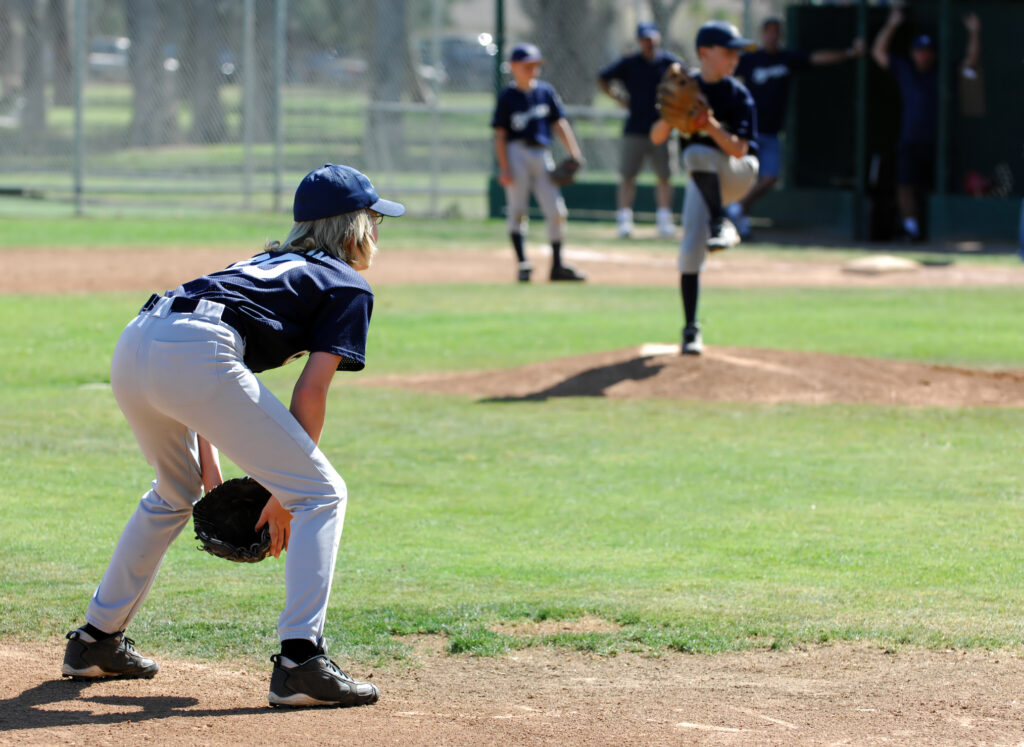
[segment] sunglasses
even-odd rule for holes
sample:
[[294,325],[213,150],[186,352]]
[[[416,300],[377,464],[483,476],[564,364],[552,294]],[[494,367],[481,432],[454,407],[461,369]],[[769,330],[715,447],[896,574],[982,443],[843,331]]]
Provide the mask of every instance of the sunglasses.
[[367,211],[371,214],[371,219],[378,225],[382,224],[385,217],[383,214],[378,213],[374,211]]

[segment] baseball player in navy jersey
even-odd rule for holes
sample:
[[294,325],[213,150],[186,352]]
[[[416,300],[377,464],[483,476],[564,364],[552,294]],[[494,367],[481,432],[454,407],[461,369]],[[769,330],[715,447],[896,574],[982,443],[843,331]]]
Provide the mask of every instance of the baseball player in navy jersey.
[[518,44],[511,51],[510,65],[513,81],[499,94],[492,120],[500,184],[505,188],[508,229],[517,261],[517,277],[520,282],[529,282],[533,266],[527,257],[524,245],[531,191],[544,217],[553,254],[550,275],[551,281],[583,281],[586,275],[562,261],[561,255],[567,211],[561,192],[550,176],[555,164],[550,150],[553,134],[559,138],[571,157],[582,163],[582,155],[560,97],[551,85],[538,78],[543,59],[539,49],[533,44]]
[[[675,236],[676,228],[672,222],[672,194],[670,160],[667,143],[655,146],[648,137],[651,126],[657,120],[656,97],[657,86],[665,72],[672,63],[681,61],[675,56],[659,48],[661,34],[654,24],[645,22],[638,25],[637,34],[640,52],[622,58],[603,69],[598,76],[598,86],[628,111],[621,143],[620,162],[620,181],[617,196],[617,232],[620,237],[627,238],[632,235],[634,224],[633,208],[636,190],[636,179],[645,160],[649,159],[657,178],[656,199],[657,206],[656,219],[658,233],[663,237]],[[612,83],[617,81],[625,90],[625,96],[613,89]]]
[[864,51],[864,39],[855,39],[847,49],[822,49],[811,52],[785,49],[781,47],[782,25],[778,18],[767,18],[762,25],[762,48],[741,56],[735,75],[741,79],[753,96],[757,112],[757,141],[759,162],[759,178],[753,188],[740,200],[727,206],[727,213],[743,238],[749,238],[749,221],[747,215],[753,203],[772,189],[781,175],[782,155],[780,136],[784,123],[790,86],[794,73],[812,66],[832,65],[861,56]]
[[[702,337],[697,317],[699,290],[699,275],[708,251],[723,250],[736,242],[726,230],[723,206],[745,194],[757,179],[758,167],[757,148],[754,138],[756,131],[756,116],[753,99],[747,89],[731,75],[739,62],[739,50],[753,48],[754,43],[741,37],[735,26],[721,21],[709,21],[698,30],[696,45],[701,67],[696,77],[710,107],[695,135],[680,138],[682,167],[689,176],[683,207],[683,233],[677,265],[679,270],[684,319],[681,349],[683,354],[699,355],[703,349]],[[652,127],[649,138],[656,144],[666,142],[673,128],[664,120],[659,118]]]
[[[285,604],[277,625],[282,651],[275,656],[268,701],[273,705],[360,705],[376,702],[380,694],[374,685],[354,681],[328,658],[322,635],[347,498],[345,482],[317,446],[323,428],[328,389],[336,370],[362,370],[374,295],[357,271],[367,269],[375,252],[380,219],[404,214],[404,206],[379,198],[368,178],[353,168],[329,164],[306,175],[294,195],[294,225],[283,243],[270,242],[262,253],[182,285],[161,297],[154,295],[122,332],[112,359],[112,391],[156,477],[121,534],[112,559],[88,606],[85,625],[69,633],[62,674],[76,678],[151,677],[159,671],[156,662],[139,654],[124,633],[145,598],[168,547],[186,525],[200,496],[222,482],[218,449],[272,493],[256,528],[269,523],[273,555],[286,551]],[[307,355],[287,409],[255,375]]]

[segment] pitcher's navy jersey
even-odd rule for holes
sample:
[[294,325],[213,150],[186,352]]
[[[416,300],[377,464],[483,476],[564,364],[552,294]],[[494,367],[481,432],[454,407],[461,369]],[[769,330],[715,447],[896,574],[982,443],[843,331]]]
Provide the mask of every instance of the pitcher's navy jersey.
[[741,56],[735,75],[742,79],[754,98],[757,110],[757,129],[760,134],[776,135],[783,129],[792,74],[797,71],[808,68],[811,64],[811,54],[805,51],[779,50],[774,53],[761,49]]
[[658,117],[657,104],[657,86],[665,72],[672,63],[680,61],[676,56],[662,50],[657,50],[653,60],[649,60],[640,53],[624,57],[599,72],[599,79],[606,81],[617,80],[621,82],[629,95],[629,114],[624,127],[624,133],[647,135]]
[[552,86],[544,81],[538,79],[535,86],[528,91],[522,91],[513,84],[505,88],[499,95],[491,124],[492,128],[500,127],[508,131],[508,141],[521,140],[547,147],[552,146],[551,124],[566,116],[564,107],[559,96]]
[[[755,137],[757,129],[757,121],[754,101],[748,90],[733,77],[727,77],[715,83],[706,83],[698,74],[696,77],[700,87],[706,98],[714,116],[728,132],[747,141],[749,145],[748,154],[756,156],[758,152]],[[711,137],[704,133],[697,133],[690,138],[681,138],[681,150],[696,143],[716,148],[720,148]]]
[[323,251],[305,252],[273,251],[263,253],[182,285],[167,295],[206,299],[223,304],[235,312],[245,344],[245,363],[254,373],[278,367],[305,353],[324,352],[342,356],[338,370],[360,371],[365,365],[365,346],[373,303],[373,294],[367,282],[345,262]]

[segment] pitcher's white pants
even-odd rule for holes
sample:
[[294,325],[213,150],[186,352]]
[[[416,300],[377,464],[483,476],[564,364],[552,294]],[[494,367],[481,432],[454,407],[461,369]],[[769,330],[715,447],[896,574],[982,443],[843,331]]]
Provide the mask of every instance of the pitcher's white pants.
[[[757,157],[748,155],[738,159],[727,155],[719,149],[704,145],[689,145],[682,153],[682,165],[688,175],[695,171],[713,172],[718,174],[721,196],[721,204],[725,206],[745,196],[757,179],[759,166]],[[677,264],[678,270],[686,275],[700,272],[707,254],[706,243],[710,235],[710,215],[706,202],[691,178],[686,187],[682,217],[683,232]]]
[[[286,602],[278,624],[279,638],[304,638],[315,642],[322,634],[346,503],[346,484],[291,413],[243,363],[244,344],[237,331],[219,321],[223,305],[205,301],[191,314],[169,312],[166,298],[151,312],[141,314],[124,329],[112,358],[111,381],[114,395],[156,477],[124,529],[109,566],[93,596],[85,619],[107,633],[124,630],[143,602],[169,546],[187,524],[194,505],[203,494],[196,435],[200,433],[275,496],[293,515],[285,568]],[[208,558],[211,577],[215,575],[220,563]]]

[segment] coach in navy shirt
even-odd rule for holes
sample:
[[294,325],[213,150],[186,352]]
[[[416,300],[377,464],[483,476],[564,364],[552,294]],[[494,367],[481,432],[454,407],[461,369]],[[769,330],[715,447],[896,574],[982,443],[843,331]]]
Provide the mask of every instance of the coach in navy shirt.
[[784,123],[791,81],[794,73],[812,66],[830,65],[861,56],[864,50],[863,40],[857,38],[846,50],[820,50],[812,52],[785,49],[781,47],[782,26],[778,18],[767,18],[762,25],[762,47],[741,57],[735,76],[742,79],[754,99],[757,111],[760,169],[758,182],[745,197],[727,208],[727,212],[742,236],[746,238],[749,233],[749,222],[745,216],[751,205],[775,186],[781,173],[782,156],[780,138]]
[[649,159],[657,178],[657,222],[659,234],[665,237],[675,236],[675,227],[672,222],[671,205],[672,200],[671,175],[667,143],[655,147],[647,137],[651,127],[658,117],[656,106],[656,89],[667,68],[680,59],[660,48],[661,34],[653,23],[640,23],[637,34],[640,52],[622,58],[603,69],[598,76],[598,86],[629,112],[625,124],[621,147],[617,213],[618,233],[623,238],[631,235],[633,227],[633,204],[635,199],[636,179],[645,159]]

